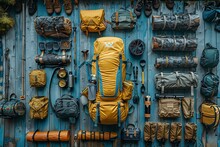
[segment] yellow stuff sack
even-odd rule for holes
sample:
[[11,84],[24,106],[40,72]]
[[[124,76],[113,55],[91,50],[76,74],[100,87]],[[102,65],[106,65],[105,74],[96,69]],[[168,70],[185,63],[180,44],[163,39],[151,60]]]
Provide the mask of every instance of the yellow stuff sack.
[[44,87],[46,84],[46,74],[45,70],[39,70],[35,69],[37,70],[32,70],[29,74],[29,78],[30,86],[33,87]]
[[219,108],[216,104],[212,103],[205,102],[207,103],[202,103],[200,107],[200,114],[201,116],[200,118],[201,124],[202,122],[205,126],[215,128],[217,127],[219,122],[220,112]]
[[[102,37],[97,39],[94,43],[94,55],[91,64],[86,65],[91,65],[91,69],[92,75],[96,75],[97,90],[96,95],[96,99],[93,101],[89,101],[88,107],[90,116],[97,126],[97,123],[110,125],[118,123],[119,127],[121,122],[125,121],[128,114],[129,107],[128,100],[130,100],[132,96],[133,84],[131,81],[125,81],[126,70],[126,66],[124,61],[126,60],[124,53],[124,44],[122,39],[115,37]],[[83,95],[88,96],[88,91],[83,90]]]
[[80,13],[81,24],[80,25],[81,30],[86,33],[87,36],[89,32],[98,32],[100,35],[100,32],[105,30],[106,29],[105,18],[105,13],[103,9],[98,9],[100,10],[81,10]]
[[35,96],[37,97],[33,97],[30,101],[29,103],[30,109],[30,117],[33,119],[45,119],[43,118],[47,117],[48,113],[48,103],[49,101],[47,97],[41,96]]

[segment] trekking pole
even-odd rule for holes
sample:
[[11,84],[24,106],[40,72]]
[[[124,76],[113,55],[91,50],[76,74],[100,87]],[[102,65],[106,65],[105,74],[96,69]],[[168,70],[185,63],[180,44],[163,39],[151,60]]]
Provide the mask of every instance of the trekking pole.
[[25,99],[25,75],[24,77],[25,73],[25,3],[22,3],[22,10],[23,8],[22,15],[22,96],[21,94],[20,99]]
[[73,71],[74,75],[74,77],[75,79],[77,75],[76,70],[77,72],[77,58],[76,54],[77,50],[76,39],[76,28],[74,25],[73,29],[74,33],[74,73]]
[[[73,28],[74,34],[73,40],[74,44],[74,70],[73,68],[74,72],[73,70],[73,77],[74,75],[73,79],[75,79],[77,75],[76,73],[77,67],[76,52],[76,29],[75,24]],[[76,141],[75,136],[75,131],[74,133],[75,129],[74,124],[70,124],[71,134],[71,144],[70,142],[71,146],[72,147],[76,147],[76,145],[77,145],[75,141]],[[74,84],[75,80],[73,80],[72,87],[72,89],[75,85]]]

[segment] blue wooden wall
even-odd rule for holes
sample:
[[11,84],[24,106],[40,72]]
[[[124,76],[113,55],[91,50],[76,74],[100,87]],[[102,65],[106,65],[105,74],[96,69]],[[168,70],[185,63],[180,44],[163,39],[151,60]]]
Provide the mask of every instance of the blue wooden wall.
[[[139,65],[139,61],[144,58],[147,62],[145,72],[146,81],[145,82],[146,90],[145,95],[149,94],[152,98],[151,117],[148,121],[159,122],[182,122],[183,126],[187,122],[192,122],[197,123],[198,127],[197,136],[197,142],[193,145],[196,146],[201,147],[206,145],[210,147],[220,146],[219,136],[220,128],[217,129],[216,132],[210,130],[207,134],[203,132],[203,127],[199,121],[199,117],[198,106],[202,103],[203,99],[199,92],[199,88],[195,89],[195,114],[193,118],[189,120],[184,120],[183,113],[179,119],[162,119],[157,116],[158,104],[154,97],[155,92],[156,92],[153,79],[155,74],[161,71],[154,68],[154,62],[156,57],[167,55],[181,55],[184,53],[164,53],[160,52],[156,53],[151,51],[151,40],[153,36],[161,34],[166,35],[185,35],[191,37],[196,37],[198,41],[198,49],[192,54],[200,58],[204,45],[208,42],[220,49],[220,34],[215,32],[212,24],[205,23],[202,19],[202,11],[204,6],[202,1],[191,1],[189,6],[184,7],[183,2],[179,1],[175,1],[175,8],[171,11],[167,9],[164,2],[162,4],[158,11],[153,10],[153,15],[180,13],[186,12],[199,14],[201,21],[200,25],[196,33],[188,32],[152,32],[151,18],[145,18],[143,11],[140,18],[139,18],[135,29],[131,31],[113,31],[110,25],[106,28],[108,29],[101,34],[104,36],[115,36],[123,39],[125,46],[125,52],[127,59],[131,60],[134,65],[139,66],[138,89],[140,89],[141,74],[141,69]],[[30,70],[38,68],[34,60],[35,55],[40,54],[38,46],[38,42],[43,41],[49,41],[53,39],[40,37],[35,31],[33,22],[36,16],[45,16],[47,15],[43,1],[38,0],[38,11],[34,16],[30,17],[26,8],[26,43],[25,94],[26,99],[22,101],[26,104],[26,115],[21,118],[12,119],[8,120],[0,119],[0,147],[7,146],[15,146],[19,147],[28,146],[30,147],[35,146],[45,147],[49,145],[56,147],[60,146],[64,147],[70,145],[67,143],[31,143],[26,141],[25,137],[27,132],[38,129],[42,131],[55,130],[66,130],[70,129],[69,121],[58,119],[49,107],[48,117],[43,120],[31,120],[29,114],[29,100],[36,95],[43,95],[48,96],[48,85],[43,89],[30,88],[28,75]],[[80,50],[89,49],[89,58],[91,58],[93,54],[93,42],[99,37],[98,34],[90,34],[88,38],[81,31],[79,27],[80,22],[79,15],[79,10],[90,9],[97,9],[101,8],[105,10],[105,16],[108,21],[113,13],[121,7],[130,8],[130,0],[114,0],[108,1],[99,0],[93,1],[84,0],[80,2],[78,9],[75,7],[71,16],[67,16],[63,8],[61,15],[69,18],[77,25],[77,64],[79,65],[84,61]],[[21,88],[21,71],[22,55],[21,51],[22,47],[22,15],[12,13],[16,21],[15,27],[8,32],[6,36],[3,36],[3,48],[10,48],[10,61],[11,65],[10,70],[10,86],[9,93],[15,92],[19,97],[22,93]],[[75,97],[80,98],[80,91],[87,86],[87,80],[85,66],[82,66],[77,72],[76,86],[71,92],[58,88],[57,79],[52,80],[52,87],[53,91],[50,98],[53,102],[63,94],[70,93]],[[141,130],[141,139],[138,143],[134,144],[127,143],[126,146],[137,146],[141,147],[145,146],[143,135],[143,130],[145,121],[144,114],[144,99],[139,90],[140,101],[138,105],[134,103],[135,109],[133,114],[129,115],[127,120],[122,126],[129,123],[135,123]],[[102,126],[94,127],[94,124],[88,115],[84,113],[81,106],[80,116],[75,126],[76,132],[81,129],[91,131],[116,131],[120,135],[121,128],[114,126]],[[130,55],[128,49],[128,44],[134,39],[141,39],[145,42],[146,46],[145,52],[141,58],[135,58]],[[112,146],[114,142],[81,142],[79,146]],[[206,71],[199,66],[198,66],[196,70],[201,80]],[[46,69],[47,75],[47,82],[48,84],[52,73],[52,69]],[[180,146],[183,147],[188,145],[193,146],[192,144],[186,144],[182,138]],[[189,96],[191,92],[187,91],[182,91],[184,96]],[[73,70],[73,63],[67,67],[68,71]],[[219,66],[213,71],[219,74],[220,66]],[[152,145],[156,147],[160,145],[156,140]],[[202,136],[207,141],[204,145],[202,142]],[[73,53],[74,49],[73,47],[67,54]],[[220,103],[220,99],[214,99],[219,105]],[[168,140],[165,146],[171,146]],[[188,71],[188,69],[177,69],[183,71]],[[73,35],[71,35],[70,40],[73,40]],[[163,70],[166,71],[175,71],[174,70]],[[172,94],[176,94],[174,90]]]

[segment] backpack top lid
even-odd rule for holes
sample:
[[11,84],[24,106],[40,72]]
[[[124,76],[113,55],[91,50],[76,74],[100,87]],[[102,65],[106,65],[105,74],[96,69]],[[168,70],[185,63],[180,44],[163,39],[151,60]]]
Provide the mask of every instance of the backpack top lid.
[[122,84],[125,79],[125,66],[122,61],[125,61],[124,48],[124,44],[122,39],[115,37],[102,37],[97,39],[94,43],[94,53],[93,60],[95,60],[96,61],[92,63],[92,74],[96,75],[97,83],[99,85],[98,92],[101,96],[102,97],[117,97],[120,91],[122,91]]

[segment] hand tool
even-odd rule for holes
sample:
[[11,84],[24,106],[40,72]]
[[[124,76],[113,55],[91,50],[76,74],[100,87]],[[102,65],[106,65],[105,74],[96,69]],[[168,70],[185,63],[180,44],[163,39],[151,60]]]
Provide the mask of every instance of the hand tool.
[[144,77],[144,69],[146,62],[145,60],[141,60],[140,63],[140,65],[142,69],[142,77],[141,82],[142,84],[141,88],[141,92],[143,95],[145,91],[145,87],[144,82],[145,84]]
[[138,77],[138,67],[136,66],[134,66],[133,69],[134,83],[135,84],[134,91],[133,102],[134,104],[138,104],[139,102],[139,98],[137,90],[137,85],[138,85],[137,81]]

